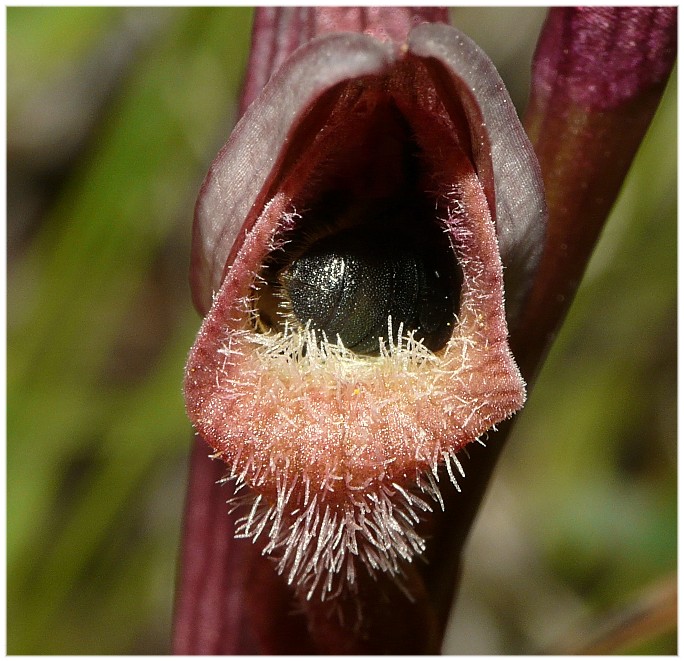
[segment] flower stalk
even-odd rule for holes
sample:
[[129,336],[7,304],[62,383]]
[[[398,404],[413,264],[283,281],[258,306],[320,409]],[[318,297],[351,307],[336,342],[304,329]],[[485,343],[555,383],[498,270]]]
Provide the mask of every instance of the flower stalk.
[[529,379],[537,371],[573,299],[593,249],[639,146],[658,106],[675,60],[677,17],[676,7],[603,7],[599,8],[555,8],[550,11],[539,41],[533,64],[533,84],[524,123],[541,164],[550,217],[543,259],[514,342],[519,363]]

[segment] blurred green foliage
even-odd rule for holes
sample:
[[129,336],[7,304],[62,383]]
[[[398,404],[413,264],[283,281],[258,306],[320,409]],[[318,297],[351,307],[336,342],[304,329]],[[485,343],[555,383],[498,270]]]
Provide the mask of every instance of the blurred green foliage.
[[[184,360],[199,324],[186,283],[192,210],[201,179],[232,125],[249,43],[251,10],[240,8],[164,9],[15,7],[7,9],[8,97],[8,530],[8,651],[13,654],[168,653],[175,570],[190,428],[184,414],[180,385]],[[486,652],[531,652],[543,640],[516,601],[500,597],[516,592],[517,581],[547,581],[547,591],[562,590],[575,598],[561,629],[570,628],[578,614],[598,613],[626,598],[631,591],[676,568],[676,422],[676,89],[672,83],[593,260],[587,278],[504,457],[480,521],[496,520],[501,505],[538,564],[518,568],[501,535],[492,559],[504,566],[492,573],[469,561],[479,589],[461,602],[484,608],[495,629]],[[448,643],[463,652],[468,639],[456,627]],[[522,50],[510,47],[500,65],[507,72]],[[648,651],[674,652],[670,637]],[[514,501],[496,501],[499,487]],[[463,626],[483,626],[463,616]]]
[[[183,362],[198,325],[186,283],[192,206],[204,172],[229,130],[247,51],[251,16],[249,10],[177,9],[156,11],[151,24],[155,31],[115,82],[113,96],[98,110],[98,117],[50,205],[9,254],[8,449],[8,646],[11,653],[110,653],[167,650],[186,452],[190,437],[180,389]],[[8,14],[9,89],[27,90],[61,77],[126,27],[152,10],[117,10],[9,8]],[[21,136],[11,134],[22,112],[23,98],[8,97],[10,157],[23,158]],[[58,43],[70,44],[61,53]]]

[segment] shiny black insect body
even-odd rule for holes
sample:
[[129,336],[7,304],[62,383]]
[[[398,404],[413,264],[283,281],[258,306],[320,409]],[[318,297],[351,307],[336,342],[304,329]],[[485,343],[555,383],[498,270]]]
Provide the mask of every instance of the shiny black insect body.
[[460,293],[460,272],[454,259],[447,259],[414,237],[394,236],[353,228],[318,239],[280,273],[280,280],[286,300],[298,322],[324,333],[329,342],[337,342],[338,335],[344,346],[358,354],[379,355],[380,349],[379,338],[388,338],[388,318],[391,317],[392,341],[397,342],[399,325],[403,323],[403,336],[414,330],[416,339],[421,339],[426,347],[434,351],[443,347],[451,336]]

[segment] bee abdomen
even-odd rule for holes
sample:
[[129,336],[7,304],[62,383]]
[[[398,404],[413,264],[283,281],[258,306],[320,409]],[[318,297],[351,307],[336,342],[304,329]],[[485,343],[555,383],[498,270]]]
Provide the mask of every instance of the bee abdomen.
[[350,229],[337,234],[327,236],[313,243],[282,272],[280,278],[286,299],[296,320],[302,325],[309,323],[311,327],[324,334],[330,342],[341,340],[345,347],[359,354],[378,355],[380,351],[380,338],[388,338],[388,318],[392,317],[392,341],[396,343],[399,325],[403,324],[404,335],[411,331],[432,351],[442,348],[450,336],[458,301],[460,285],[455,266],[451,267],[406,238],[392,240],[367,234],[360,229]]

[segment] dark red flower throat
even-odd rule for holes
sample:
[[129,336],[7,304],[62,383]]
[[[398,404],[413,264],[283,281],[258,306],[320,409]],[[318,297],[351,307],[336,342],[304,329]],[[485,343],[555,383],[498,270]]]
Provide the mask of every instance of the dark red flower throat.
[[[282,329],[285,323],[306,323],[308,318],[334,343],[338,334],[346,347],[358,353],[378,354],[378,335],[387,335],[387,316],[392,316],[394,342],[401,322],[404,332],[414,331],[433,352],[443,348],[451,334],[454,314],[458,312],[461,276],[456,246],[442,219],[448,218],[450,200],[442,194],[450,183],[444,181],[445,153],[460,167],[459,179],[473,174],[473,164],[460,145],[470,146],[469,136],[463,130],[463,114],[454,121],[447,111],[424,65],[408,60],[386,76],[367,77],[337,85],[313,106],[291,140],[280,169],[288,175],[274,180],[272,197],[278,190],[291,200],[295,224],[281,234],[282,249],[276,250],[267,261],[257,305],[259,323],[264,329]],[[328,300],[319,300],[328,283],[336,277],[339,291],[334,288]],[[287,268],[294,261],[300,265],[293,275]],[[336,318],[343,314],[352,314],[352,318]],[[314,259],[321,264],[314,270]]]

